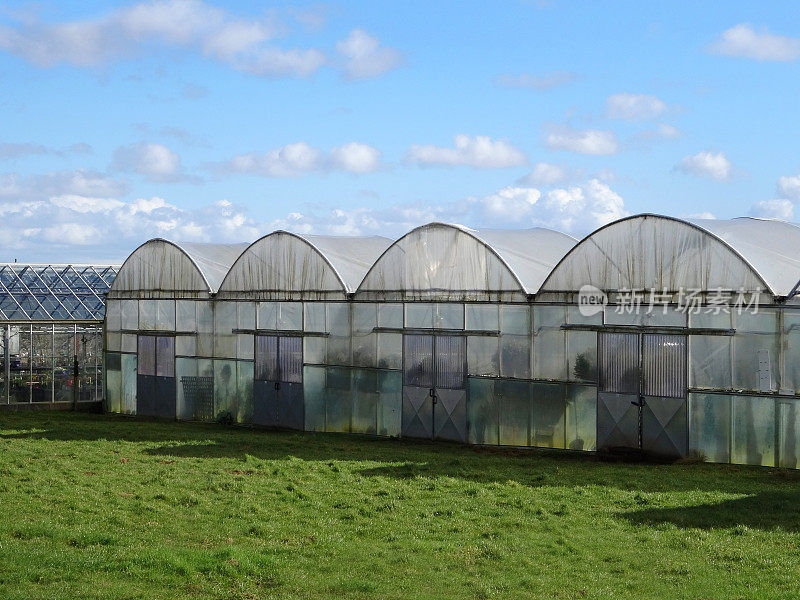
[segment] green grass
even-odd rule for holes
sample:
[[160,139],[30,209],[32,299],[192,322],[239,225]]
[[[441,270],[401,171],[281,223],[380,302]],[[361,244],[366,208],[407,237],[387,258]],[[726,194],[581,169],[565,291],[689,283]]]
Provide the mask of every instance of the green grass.
[[0,597],[5,598],[490,598],[797,598],[800,591],[800,474],[776,470],[701,464],[653,465],[607,464],[586,456],[540,451],[493,451],[450,445],[373,439],[353,436],[255,431],[241,428],[156,422],[66,413],[0,413]]

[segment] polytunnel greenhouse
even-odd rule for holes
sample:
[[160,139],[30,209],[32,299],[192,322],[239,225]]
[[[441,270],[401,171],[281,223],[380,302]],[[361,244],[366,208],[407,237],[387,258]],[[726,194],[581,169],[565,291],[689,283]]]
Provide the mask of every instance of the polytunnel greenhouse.
[[300,235],[277,231],[249,245],[183,244],[157,239],[140,246],[124,263],[109,293],[106,320],[106,398],[109,411],[192,420],[218,420],[295,429],[458,441],[471,444],[542,447],[605,452],[641,452],[669,458],[696,456],[715,461],[797,468],[800,449],[800,226],[765,219],[701,220],[639,215],[608,224],[580,240],[549,229],[477,230],[437,222],[418,227],[399,239]]

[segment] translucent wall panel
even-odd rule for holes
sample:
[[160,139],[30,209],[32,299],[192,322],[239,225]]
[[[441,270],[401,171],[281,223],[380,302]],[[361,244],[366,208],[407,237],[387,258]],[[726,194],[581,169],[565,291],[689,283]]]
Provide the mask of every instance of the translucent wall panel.
[[777,466],[796,469],[800,466],[800,401],[794,399],[780,400],[777,405],[778,445],[779,462]]
[[[676,307],[657,303],[659,290],[655,290],[652,296],[649,290],[645,292],[638,291],[635,301],[633,295],[623,296],[625,304],[611,305],[606,306],[604,312],[604,322],[608,325],[634,325],[654,327],[658,326],[687,327],[687,311],[676,309]],[[651,298],[655,304],[650,305]]]
[[106,352],[105,357],[105,369],[106,373],[105,380],[105,389],[106,407],[109,412],[118,413],[122,413],[122,379],[121,354],[114,352]]
[[123,300],[119,302],[121,306],[120,315],[121,320],[120,324],[122,330],[134,331],[139,329],[139,301],[135,300]]
[[325,367],[317,366],[305,366],[303,370],[303,386],[305,418],[305,429],[308,431],[325,431]]
[[571,330],[566,332],[568,368],[569,378],[574,381],[591,382],[598,382],[597,358],[597,344],[598,334],[594,331]]
[[788,309],[784,309],[782,326],[784,342],[783,351],[783,369],[781,381],[781,386],[782,390],[790,390],[796,394],[800,392],[800,311]]
[[378,323],[378,304],[354,303],[352,307],[352,339],[353,365],[358,366],[373,367],[377,366],[377,335],[373,332]]
[[730,462],[731,424],[731,397],[717,394],[700,394],[694,393],[689,395],[689,454],[700,456],[711,462],[725,463]]
[[499,337],[489,336],[469,336],[467,339],[467,354],[468,372],[471,375],[488,376],[496,376],[500,374],[500,366]]
[[499,323],[499,306],[495,304],[467,304],[465,307],[465,322],[467,331],[468,330],[498,331],[500,326]]
[[593,386],[570,384],[565,387],[566,395],[566,449],[581,451],[595,451],[596,445],[597,388]]
[[137,356],[134,354],[121,354],[122,381],[122,407],[121,412],[133,415],[136,411],[137,383]]
[[183,300],[176,300],[176,331],[185,332],[197,332],[197,301]]
[[468,431],[468,442],[474,444],[497,445],[499,441],[498,425],[499,411],[494,391],[495,380],[471,377],[468,382],[467,419],[469,424]]
[[327,332],[326,321],[326,305],[321,302],[306,302],[304,305],[304,330],[311,332]]
[[378,374],[379,395],[378,400],[378,422],[377,431],[378,435],[395,437],[400,435],[401,431],[402,399],[402,373],[398,371],[386,371],[380,370]]
[[326,371],[325,400],[325,431],[332,432],[351,432],[351,368],[329,367]]
[[498,408],[498,443],[502,445],[519,446],[529,446],[531,441],[531,399],[532,385],[527,382],[500,380],[496,380],[494,387]]
[[732,443],[731,462],[742,464],[774,466],[775,462],[775,399],[766,397],[757,397],[735,396],[731,398],[732,404]]
[[[689,339],[689,354],[690,386],[695,388],[724,390],[732,388],[732,367],[733,337],[723,335],[709,335],[705,336],[691,335]],[[700,312],[689,316],[691,328],[706,328],[724,331],[732,328],[731,315],[723,313],[716,314]]]
[[409,328],[433,328],[434,317],[436,313],[435,304],[431,303],[410,303],[405,305],[405,326]]
[[258,329],[275,330],[299,331],[303,329],[303,304],[300,302],[260,302],[257,307],[258,315]]
[[176,358],[176,418],[179,420],[194,420],[196,389],[198,386],[198,369],[197,360],[192,358]]
[[193,335],[180,335],[175,337],[175,350],[176,356],[194,357],[197,353],[197,336]]
[[330,336],[328,337],[327,364],[334,365],[350,365],[351,358],[350,349],[350,334],[351,330],[350,317],[350,305],[346,303],[327,303],[327,320],[329,327]]
[[[251,302],[237,302],[237,329],[242,330],[251,330],[255,329],[256,320],[255,311],[255,303]],[[254,343],[253,335],[239,333],[236,338],[236,357],[240,359],[253,360]]]
[[551,306],[542,305],[533,307],[533,327],[534,331],[533,352],[534,378],[564,380],[568,379],[568,362],[566,356],[566,342],[565,331],[561,328],[566,322],[566,310],[564,306]]
[[144,331],[157,329],[157,300],[141,300],[139,303],[138,327],[133,329],[146,330]]
[[138,374],[143,375],[152,376],[156,376],[156,336],[138,336]]
[[137,353],[137,335],[132,333],[132,334],[123,333],[121,336],[121,351],[128,353]]
[[464,329],[464,305],[451,303],[409,303],[405,305],[406,315],[405,327],[412,328],[455,329],[459,330]]
[[558,448],[565,448],[565,384],[555,383],[534,383],[532,392],[533,398],[533,429],[531,439],[531,445],[539,447]]
[[402,369],[402,334],[396,333],[381,333],[377,335],[377,365],[380,368],[393,369]]
[[214,306],[210,301],[201,302],[196,305],[197,315],[197,329],[198,333],[196,347],[196,352],[197,356],[206,357],[212,357],[214,350]]
[[106,340],[105,345],[105,349],[110,352],[117,352],[121,351],[122,347],[122,334],[113,332],[106,332],[105,337]]
[[370,369],[353,369],[352,374],[352,408],[351,433],[374,434],[378,432],[378,408],[379,388],[378,371]]
[[121,302],[118,300],[106,300],[105,325],[106,331],[120,331],[121,327]]
[[238,413],[237,400],[237,382],[236,361],[230,360],[214,360],[214,419],[227,418],[236,419]]
[[236,419],[238,423],[248,423],[252,422],[253,410],[253,391],[254,363],[251,361],[237,361],[237,412]]
[[733,388],[766,392],[778,390],[779,354],[778,317],[776,311],[764,309],[755,314],[747,313],[733,315],[735,334],[733,338]]
[[327,340],[322,337],[309,337],[303,337],[304,364],[325,364],[326,360],[327,346]]
[[176,326],[175,301],[173,300],[156,300],[156,329],[163,331],[174,331]]
[[504,377],[523,378],[529,378],[531,358],[530,311],[528,306],[510,305],[500,306],[500,375]]
[[214,314],[214,356],[218,358],[236,358],[236,336],[232,331],[237,328],[237,311],[235,302],[227,301],[220,301],[215,303]]
[[398,304],[387,303],[378,305],[378,326],[386,328],[403,328],[403,305],[398,303]]

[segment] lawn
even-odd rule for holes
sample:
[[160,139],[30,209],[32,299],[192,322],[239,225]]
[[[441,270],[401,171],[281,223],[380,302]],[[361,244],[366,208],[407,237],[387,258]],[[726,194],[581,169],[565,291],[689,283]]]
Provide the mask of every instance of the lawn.
[[757,468],[699,464],[653,465],[610,464],[564,452],[483,450],[446,444],[418,443],[340,435],[257,431],[233,427],[142,421],[119,417],[62,413],[0,413],[0,598],[512,598],[797,598],[800,593],[800,473]]

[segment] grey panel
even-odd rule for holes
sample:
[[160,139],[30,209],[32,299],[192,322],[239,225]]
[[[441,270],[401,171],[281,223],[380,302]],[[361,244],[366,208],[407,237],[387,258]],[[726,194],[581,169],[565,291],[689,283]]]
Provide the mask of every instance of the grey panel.
[[258,425],[271,426],[278,426],[277,413],[277,401],[278,391],[276,388],[276,382],[272,381],[255,380],[253,387],[253,400],[254,404],[253,413],[253,423]]
[[431,439],[433,435],[433,413],[432,398],[430,394],[430,388],[409,387],[405,385],[403,389],[401,433],[403,437],[410,437]]
[[642,345],[642,365],[643,395],[676,398],[685,398],[687,393],[686,353],[687,341],[686,336],[678,335],[652,334],[643,334]]
[[639,419],[638,408],[631,403],[637,400],[637,395],[598,392],[597,421],[597,449],[602,450],[618,447],[625,448],[639,448],[638,434],[639,430]]
[[261,336],[255,336],[255,379],[266,381],[278,381],[278,338],[274,336]]
[[138,354],[137,371],[139,375],[156,376],[156,338],[152,336],[138,336]]
[[298,337],[280,337],[279,342],[278,357],[279,365],[280,381],[292,383],[302,383],[302,338]]
[[304,425],[304,414],[303,387],[301,383],[291,383],[286,382],[281,383],[277,398],[277,425],[284,428],[302,430]]
[[466,356],[466,338],[453,336],[437,336],[435,344],[436,388],[455,389],[465,389]]
[[642,449],[651,454],[669,458],[681,458],[688,455],[687,399],[683,398],[646,397],[642,411]]
[[174,347],[175,337],[160,336],[156,338],[156,370],[155,374],[160,377],[174,377],[175,373],[175,351]]
[[600,371],[600,390],[604,392],[623,393],[639,393],[639,334],[601,332],[598,337],[598,347]]
[[421,335],[404,335],[404,385],[408,386],[429,388],[433,387],[433,336]]
[[465,389],[436,389],[436,402],[433,406],[433,413],[434,435],[435,439],[466,442],[467,434],[466,403],[467,394]]

